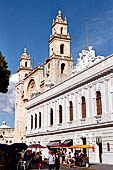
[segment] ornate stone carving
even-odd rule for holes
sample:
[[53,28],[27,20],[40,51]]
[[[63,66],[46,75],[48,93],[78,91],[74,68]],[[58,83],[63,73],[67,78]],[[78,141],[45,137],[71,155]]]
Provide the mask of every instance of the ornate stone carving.
[[85,69],[98,62],[104,59],[104,56],[95,56],[95,50],[93,50],[93,46],[89,46],[88,49],[89,50],[82,50],[82,53],[79,53],[79,58],[78,58],[76,66],[74,68],[73,72],[71,73],[76,74],[79,72],[80,72]]

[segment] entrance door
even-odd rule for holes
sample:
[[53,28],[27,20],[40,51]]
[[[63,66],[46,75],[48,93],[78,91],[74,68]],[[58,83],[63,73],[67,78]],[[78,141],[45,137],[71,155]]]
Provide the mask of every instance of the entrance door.
[[[86,138],[84,138],[86,137],[82,138],[83,142],[83,145],[86,145]],[[84,148],[83,151],[84,154],[86,154],[86,148]]]
[[99,146],[99,158],[101,164],[102,162],[102,143],[101,143],[97,146]]

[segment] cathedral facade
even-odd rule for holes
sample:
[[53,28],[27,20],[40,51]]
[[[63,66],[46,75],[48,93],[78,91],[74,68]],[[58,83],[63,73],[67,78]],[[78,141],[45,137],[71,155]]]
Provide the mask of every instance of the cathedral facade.
[[[59,11],[55,20],[53,20],[52,27],[52,34],[49,41],[49,58],[45,60],[44,70],[43,66],[39,65],[33,70],[30,63],[30,55],[27,54],[26,47],[20,59],[20,66],[18,70],[19,80],[16,86],[15,119],[15,142],[25,142],[29,145],[35,143],[39,143],[46,146],[56,142],[68,143],[71,142],[71,145],[77,145],[86,144],[94,146],[95,150],[89,150],[90,158],[90,162],[101,163],[112,163],[113,153],[113,54],[104,58],[103,56],[96,56],[92,46],[89,46],[87,50],[83,50],[79,55],[76,66],[73,68],[73,58],[70,54],[70,36],[67,30],[67,21],[66,16],[63,20],[61,11]],[[45,77],[42,76],[45,69]],[[45,148],[45,150],[45,156],[47,153]]]

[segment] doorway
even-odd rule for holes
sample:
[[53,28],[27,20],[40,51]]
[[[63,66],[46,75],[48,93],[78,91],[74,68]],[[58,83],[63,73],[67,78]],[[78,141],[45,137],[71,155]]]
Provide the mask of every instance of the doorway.
[[99,148],[99,158],[101,164],[102,162],[102,143],[100,143],[98,144]]
[[[84,137],[82,138],[83,144],[84,145],[86,145],[86,137]],[[84,154],[86,154],[86,148],[84,148],[83,151]]]

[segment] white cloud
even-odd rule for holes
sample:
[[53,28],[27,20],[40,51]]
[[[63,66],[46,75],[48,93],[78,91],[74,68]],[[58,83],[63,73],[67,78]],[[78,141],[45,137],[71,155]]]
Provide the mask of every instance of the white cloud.
[[16,83],[18,82],[18,73],[14,73],[16,74],[11,75],[10,80],[11,82]]
[[18,74],[17,73],[12,75],[11,74],[10,80],[10,84],[8,88],[8,92],[6,94],[0,93],[0,111],[2,111],[6,112],[10,114],[14,114],[15,108],[15,98],[16,90],[15,92],[16,88],[15,87],[17,81],[18,83]]

